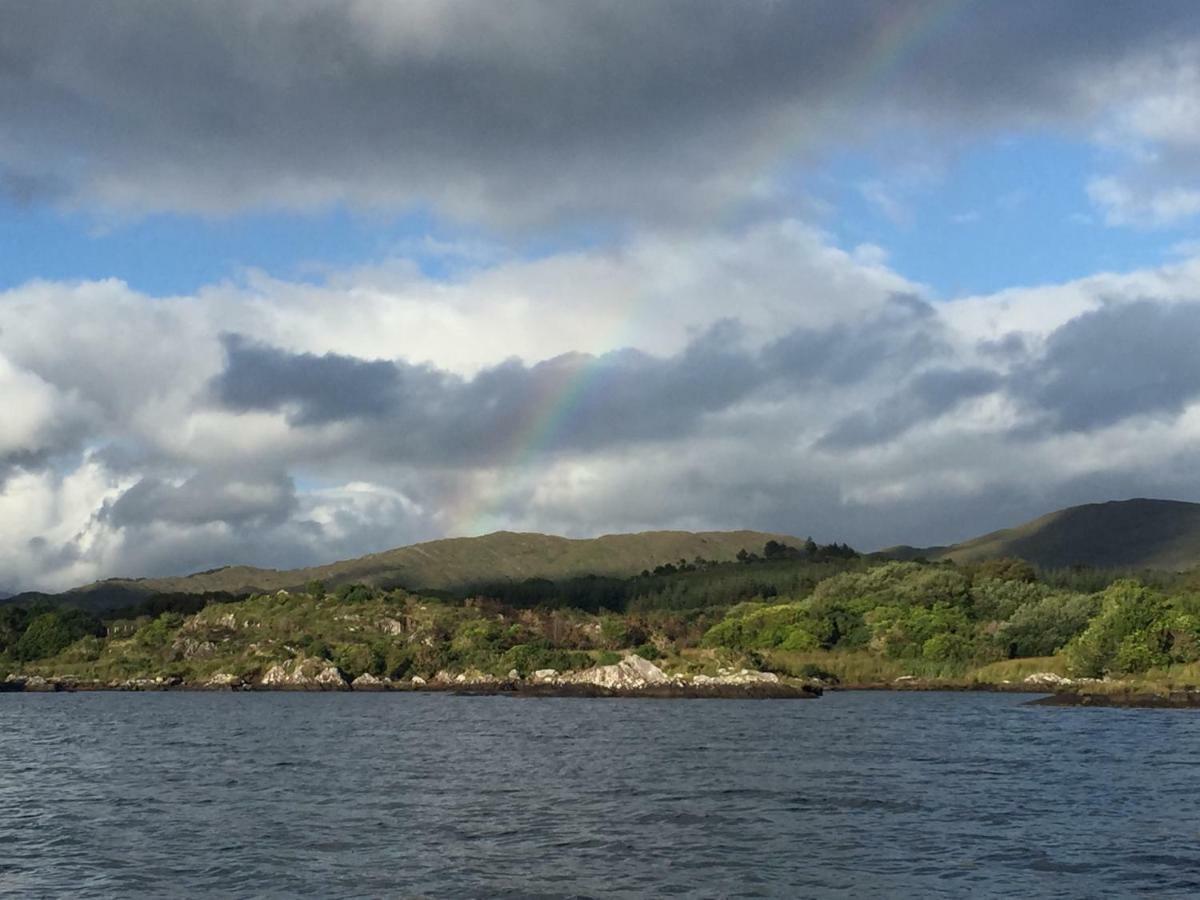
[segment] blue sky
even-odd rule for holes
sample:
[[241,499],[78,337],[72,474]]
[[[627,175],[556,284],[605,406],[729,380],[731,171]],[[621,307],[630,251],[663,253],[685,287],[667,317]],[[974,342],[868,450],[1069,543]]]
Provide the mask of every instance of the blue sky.
[[[849,147],[799,175],[796,186],[819,204],[815,220],[844,250],[871,243],[885,250],[890,265],[905,277],[929,286],[936,300],[1080,278],[1098,271],[1125,271],[1169,262],[1175,249],[1200,235],[1192,221],[1157,227],[1108,226],[1089,198],[1085,185],[1090,174],[1102,170],[1110,155],[1087,141],[1016,132],[975,141],[946,153],[888,152],[914,138],[899,135],[867,148]],[[456,271],[453,261],[435,251],[438,244],[482,242],[501,254],[529,260],[562,251],[599,246],[616,239],[611,228],[582,221],[515,235],[453,223],[428,212],[369,212],[336,205],[333,209],[205,215],[175,213],[129,216],[9,203],[0,207],[0,287],[11,288],[31,279],[86,280],[116,278],[151,296],[186,294],[254,269],[283,280],[318,281],[331,273],[399,258],[411,259],[429,277],[444,277]]]
[[1109,155],[1084,141],[1015,133],[972,143],[929,169],[913,172],[911,166],[889,169],[879,155],[851,154],[812,177],[816,195],[830,205],[823,222],[845,248],[869,242],[886,250],[891,264],[906,276],[930,286],[938,297],[948,298],[1082,278],[1099,271],[1123,271],[1161,264],[1172,257],[1172,249],[1198,235],[1193,221],[1167,227],[1107,226],[1086,192],[1088,176],[1102,169]]

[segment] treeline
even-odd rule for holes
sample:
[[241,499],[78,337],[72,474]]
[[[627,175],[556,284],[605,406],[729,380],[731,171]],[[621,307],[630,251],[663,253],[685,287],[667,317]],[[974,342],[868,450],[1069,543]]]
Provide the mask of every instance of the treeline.
[[680,560],[630,578],[598,577],[479,584],[433,596],[347,583],[331,590],[317,581],[300,590],[243,599],[222,595],[157,595],[102,619],[73,608],[0,606],[0,665],[19,666],[47,658],[77,667],[73,671],[129,674],[166,671],[196,677],[222,666],[262,666],[274,654],[302,653],[332,661],[343,671],[399,677],[465,667],[497,672],[579,667],[631,649],[648,658],[669,657],[678,663],[712,651],[766,666],[791,654],[856,653],[885,657],[913,674],[954,674],[1002,660],[1060,655],[1071,674],[1090,677],[1120,676],[1200,661],[1200,576],[1073,569],[1040,571],[1019,560],[996,560],[974,565],[865,559],[843,544],[791,546],[774,541],[734,562]]
[[[859,572],[844,572],[819,583],[809,597],[745,603],[735,607],[703,637],[706,646],[762,651],[865,650],[905,662],[915,671],[949,673],[999,660],[1064,654],[1072,674],[1088,677],[1136,674],[1155,668],[1200,661],[1200,596],[1188,588],[1174,591],[1103,573],[1086,573],[1104,588],[1086,593],[1062,588],[1059,575],[1044,579],[1030,566],[1018,560],[999,560],[972,567],[890,562]],[[1163,580],[1179,586],[1178,578]]]
[[484,597],[517,609],[545,608],[574,609],[594,613],[605,611],[643,614],[658,611],[685,611],[727,606],[755,598],[804,595],[829,576],[859,565],[863,557],[845,544],[818,545],[810,539],[799,549],[773,540],[766,542],[760,554],[743,548],[737,555],[737,562],[723,562],[699,558],[662,564],[631,578],[608,577],[591,575],[555,581],[541,578],[475,583],[444,595],[458,599]]

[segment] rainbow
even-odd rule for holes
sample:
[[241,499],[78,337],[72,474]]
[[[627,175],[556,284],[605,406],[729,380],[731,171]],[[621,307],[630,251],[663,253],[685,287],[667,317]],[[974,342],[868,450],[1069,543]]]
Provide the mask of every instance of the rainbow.
[[[573,372],[538,398],[498,455],[492,471],[497,482],[485,487],[466,479],[447,509],[447,533],[467,536],[481,534],[505,526],[500,514],[524,487],[531,464],[560,441],[570,430],[573,422],[604,389],[605,356],[589,356]],[[847,109],[877,90],[894,72],[940,36],[968,9],[974,0],[932,0],[928,2],[897,2],[879,7],[885,20],[861,64],[851,69],[837,94],[837,106]],[[634,331],[643,304],[636,293],[624,302],[616,314],[614,330],[600,346],[616,348],[627,345],[627,339]]]

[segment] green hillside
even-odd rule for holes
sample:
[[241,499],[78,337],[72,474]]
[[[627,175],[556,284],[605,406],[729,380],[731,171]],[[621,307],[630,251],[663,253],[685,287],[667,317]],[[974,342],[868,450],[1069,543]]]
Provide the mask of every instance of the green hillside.
[[722,562],[734,560],[741,549],[758,553],[769,539],[802,546],[803,540],[790,536],[752,531],[709,532],[659,531],[575,539],[532,533],[499,532],[478,537],[436,540],[315,567],[292,570],[280,570],[233,566],[184,576],[140,579],[112,579],[88,585],[55,597],[25,594],[11,600],[26,603],[33,599],[57,600],[96,610],[117,608],[149,595],[198,594],[244,594],[301,588],[313,581],[320,581],[330,588],[351,583],[416,590],[443,590],[478,583],[535,578],[562,579],[585,575],[626,577],[668,563],[699,558]]
[[1062,568],[1079,565],[1100,568],[1141,569],[1180,571],[1200,565],[1200,504],[1167,500],[1133,499],[1083,505],[1059,510],[1013,528],[997,531],[945,548],[898,548],[897,558],[925,557],[931,560],[945,559],[966,563],[1013,556],[1045,568]]

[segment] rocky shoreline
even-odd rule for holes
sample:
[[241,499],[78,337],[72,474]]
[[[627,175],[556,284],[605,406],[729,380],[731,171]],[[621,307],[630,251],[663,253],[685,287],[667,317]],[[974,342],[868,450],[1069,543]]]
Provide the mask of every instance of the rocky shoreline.
[[477,672],[456,673],[440,672],[432,678],[393,680],[365,674],[351,680],[327,661],[304,656],[274,665],[259,677],[245,678],[220,671],[201,683],[187,682],[177,677],[162,676],[105,682],[86,681],[70,677],[10,676],[0,684],[0,691],[19,692],[131,691],[290,691],[433,692],[480,696],[553,697],[635,697],[659,699],[809,699],[821,696],[823,689],[819,683],[784,681],[772,672],[722,669],[715,675],[670,675],[650,662],[632,653],[617,663],[576,672],[560,673],[554,670],[540,670],[524,678],[514,670],[503,678]]
[[1190,691],[1175,690],[1160,692],[1131,690],[1116,692],[1088,692],[1062,691],[1031,701],[1029,705],[1059,707],[1126,708],[1161,709],[1200,709],[1200,691]]

